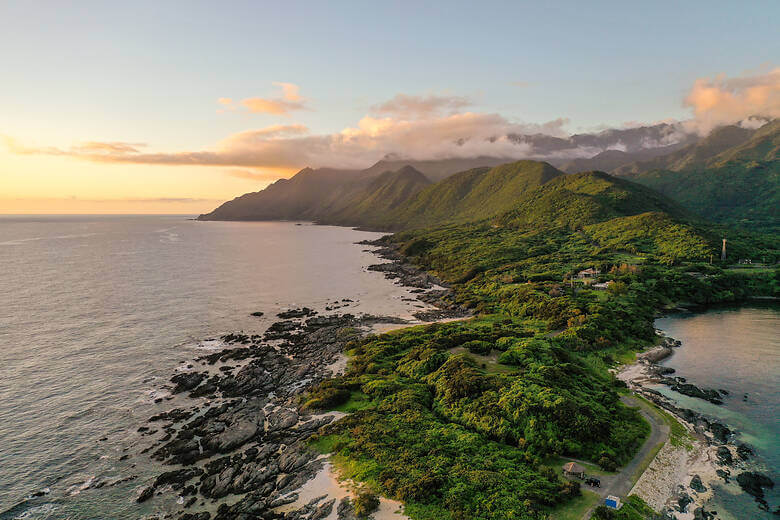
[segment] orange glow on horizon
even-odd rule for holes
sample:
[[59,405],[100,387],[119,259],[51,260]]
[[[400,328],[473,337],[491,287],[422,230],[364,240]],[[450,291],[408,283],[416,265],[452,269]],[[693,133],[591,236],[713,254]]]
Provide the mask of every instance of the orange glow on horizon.
[[11,153],[0,147],[0,214],[198,214],[208,212],[224,202],[249,192],[261,190],[277,178],[288,178],[298,171],[285,169],[256,171],[236,168],[193,166],[170,166],[131,164],[110,164],[96,163],[63,156],[25,155]]

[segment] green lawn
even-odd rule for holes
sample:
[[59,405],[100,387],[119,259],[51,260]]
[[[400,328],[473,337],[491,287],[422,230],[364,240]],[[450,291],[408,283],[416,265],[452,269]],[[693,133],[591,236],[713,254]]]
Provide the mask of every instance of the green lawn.
[[371,399],[364,393],[357,391],[353,391],[348,401],[332,409],[339,412],[349,413],[367,408],[372,405]]
[[738,273],[747,274],[762,274],[771,273],[775,271],[775,267],[754,267],[746,266],[744,267],[732,267],[723,270],[726,272]]
[[585,513],[592,507],[598,504],[600,500],[600,496],[594,492],[586,490],[582,490],[582,495],[572,500],[565,504],[560,505],[550,511],[550,516],[551,520],[581,520]]
[[494,349],[489,356],[481,355],[473,353],[462,347],[456,347],[448,350],[449,353],[454,355],[461,354],[466,354],[474,359],[478,365],[488,374],[513,374],[518,372],[517,367],[502,364],[497,361],[500,352]]
[[342,439],[342,436],[331,434],[331,435],[317,436],[314,440],[310,441],[310,444],[314,449],[323,454],[328,454],[333,452],[334,448],[338,441]]

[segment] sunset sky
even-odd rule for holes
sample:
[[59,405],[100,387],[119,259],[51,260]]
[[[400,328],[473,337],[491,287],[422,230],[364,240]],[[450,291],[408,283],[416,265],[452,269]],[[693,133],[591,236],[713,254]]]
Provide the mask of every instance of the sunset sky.
[[[3,1],[0,10],[0,213],[198,213],[308,166],[366,167],[390,152],[416,158],[437,158],[455,154],[513,156],[504,142],[486,144],[485,137],[513,131],[559,135],[668,120],[689,121],[699,132],[758,113],[780,118],[780,1],[595,3],[567,2],[448,3],[446,8],[422,8],[418,2],[116,2]],[[453,152],[453,140],[473,136],[473,143]]]

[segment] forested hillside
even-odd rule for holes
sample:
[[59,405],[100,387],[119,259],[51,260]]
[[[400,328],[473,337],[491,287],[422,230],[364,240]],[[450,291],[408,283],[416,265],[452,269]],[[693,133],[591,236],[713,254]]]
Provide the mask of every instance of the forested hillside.
[[[721,236],[727,236],[734,257],[751,256],[773,263],[780,257],[780,245],[776,236],[746,234],[708,225],[677,204],[648,188],[598,172],[557,177],[520,195],[510,211],[471,222],[403,232],[385,239],[415,263],[454,285],[453,303],[473,309],[477,316],[468,321],[421,326],[365,339],[352,345],[346,374],[323,384],[304,399],[304,406],[315,410],[347,406],[352,413],[324,430],[315,445],[328,452],[347,477],[366,483],[374,491],[402,501],[412,519],[540,519],[564,506],[580,494],[579,487],[559,478],[555,462],[559,456],[585,458],[610,471],[630,460],[649,430],[639,414],[619,401],[621,385],[606,369],[636,348],[654,341],[653,317],[658,308],[681,301],[701,304],[738,300],[753,295],[779,295],[778,271],[733,272],[717,261]],[[574,279],[585,268],[598,268],[602,288]],[[630,518],[648,518],[642,512]],[[635,511],[647,511],[640,503]]]
[[375,219],[359,224],[375,228],[395,230],[427,227],[436,224],[462,222],[491,216],[514,207],[519,199],[529,190],[564,174],[547,163],[532,161],[519,161],[490,168],[478,168],[456,174],[419,192],[382,219]]
[[749,134],[750,138],[737,145],[708,156],[705,161],[695,161],[692,153],[682,162],[675,162],[672,169],[656,169],[632,175],[632,179],[650,187],[676,200],[687,208],[712,221],[752,228],[778,231],[780,227],[780,162],[777,157],[780,146],[780,120],[776,120]]

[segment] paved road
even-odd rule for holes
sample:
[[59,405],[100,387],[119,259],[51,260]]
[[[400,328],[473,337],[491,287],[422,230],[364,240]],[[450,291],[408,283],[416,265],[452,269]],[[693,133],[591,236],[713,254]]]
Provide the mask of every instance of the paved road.
[[[598,493],[602,498],[612,494],[624,499],[640,476],[636,474],[645,458],[657,447],[667,441],[669,437],[670,429],[662,417],[646,403],[630,396],[624,396],[620,399],[630,407],[639,407],[641,413],[651,426],[651,433],[633,459],[617,473],[613,475],[600,476],[601,488],[593,488],[587,485],[587,489]],[[589,519],[595,508],[595,506],[584,514],[583,519]]]

